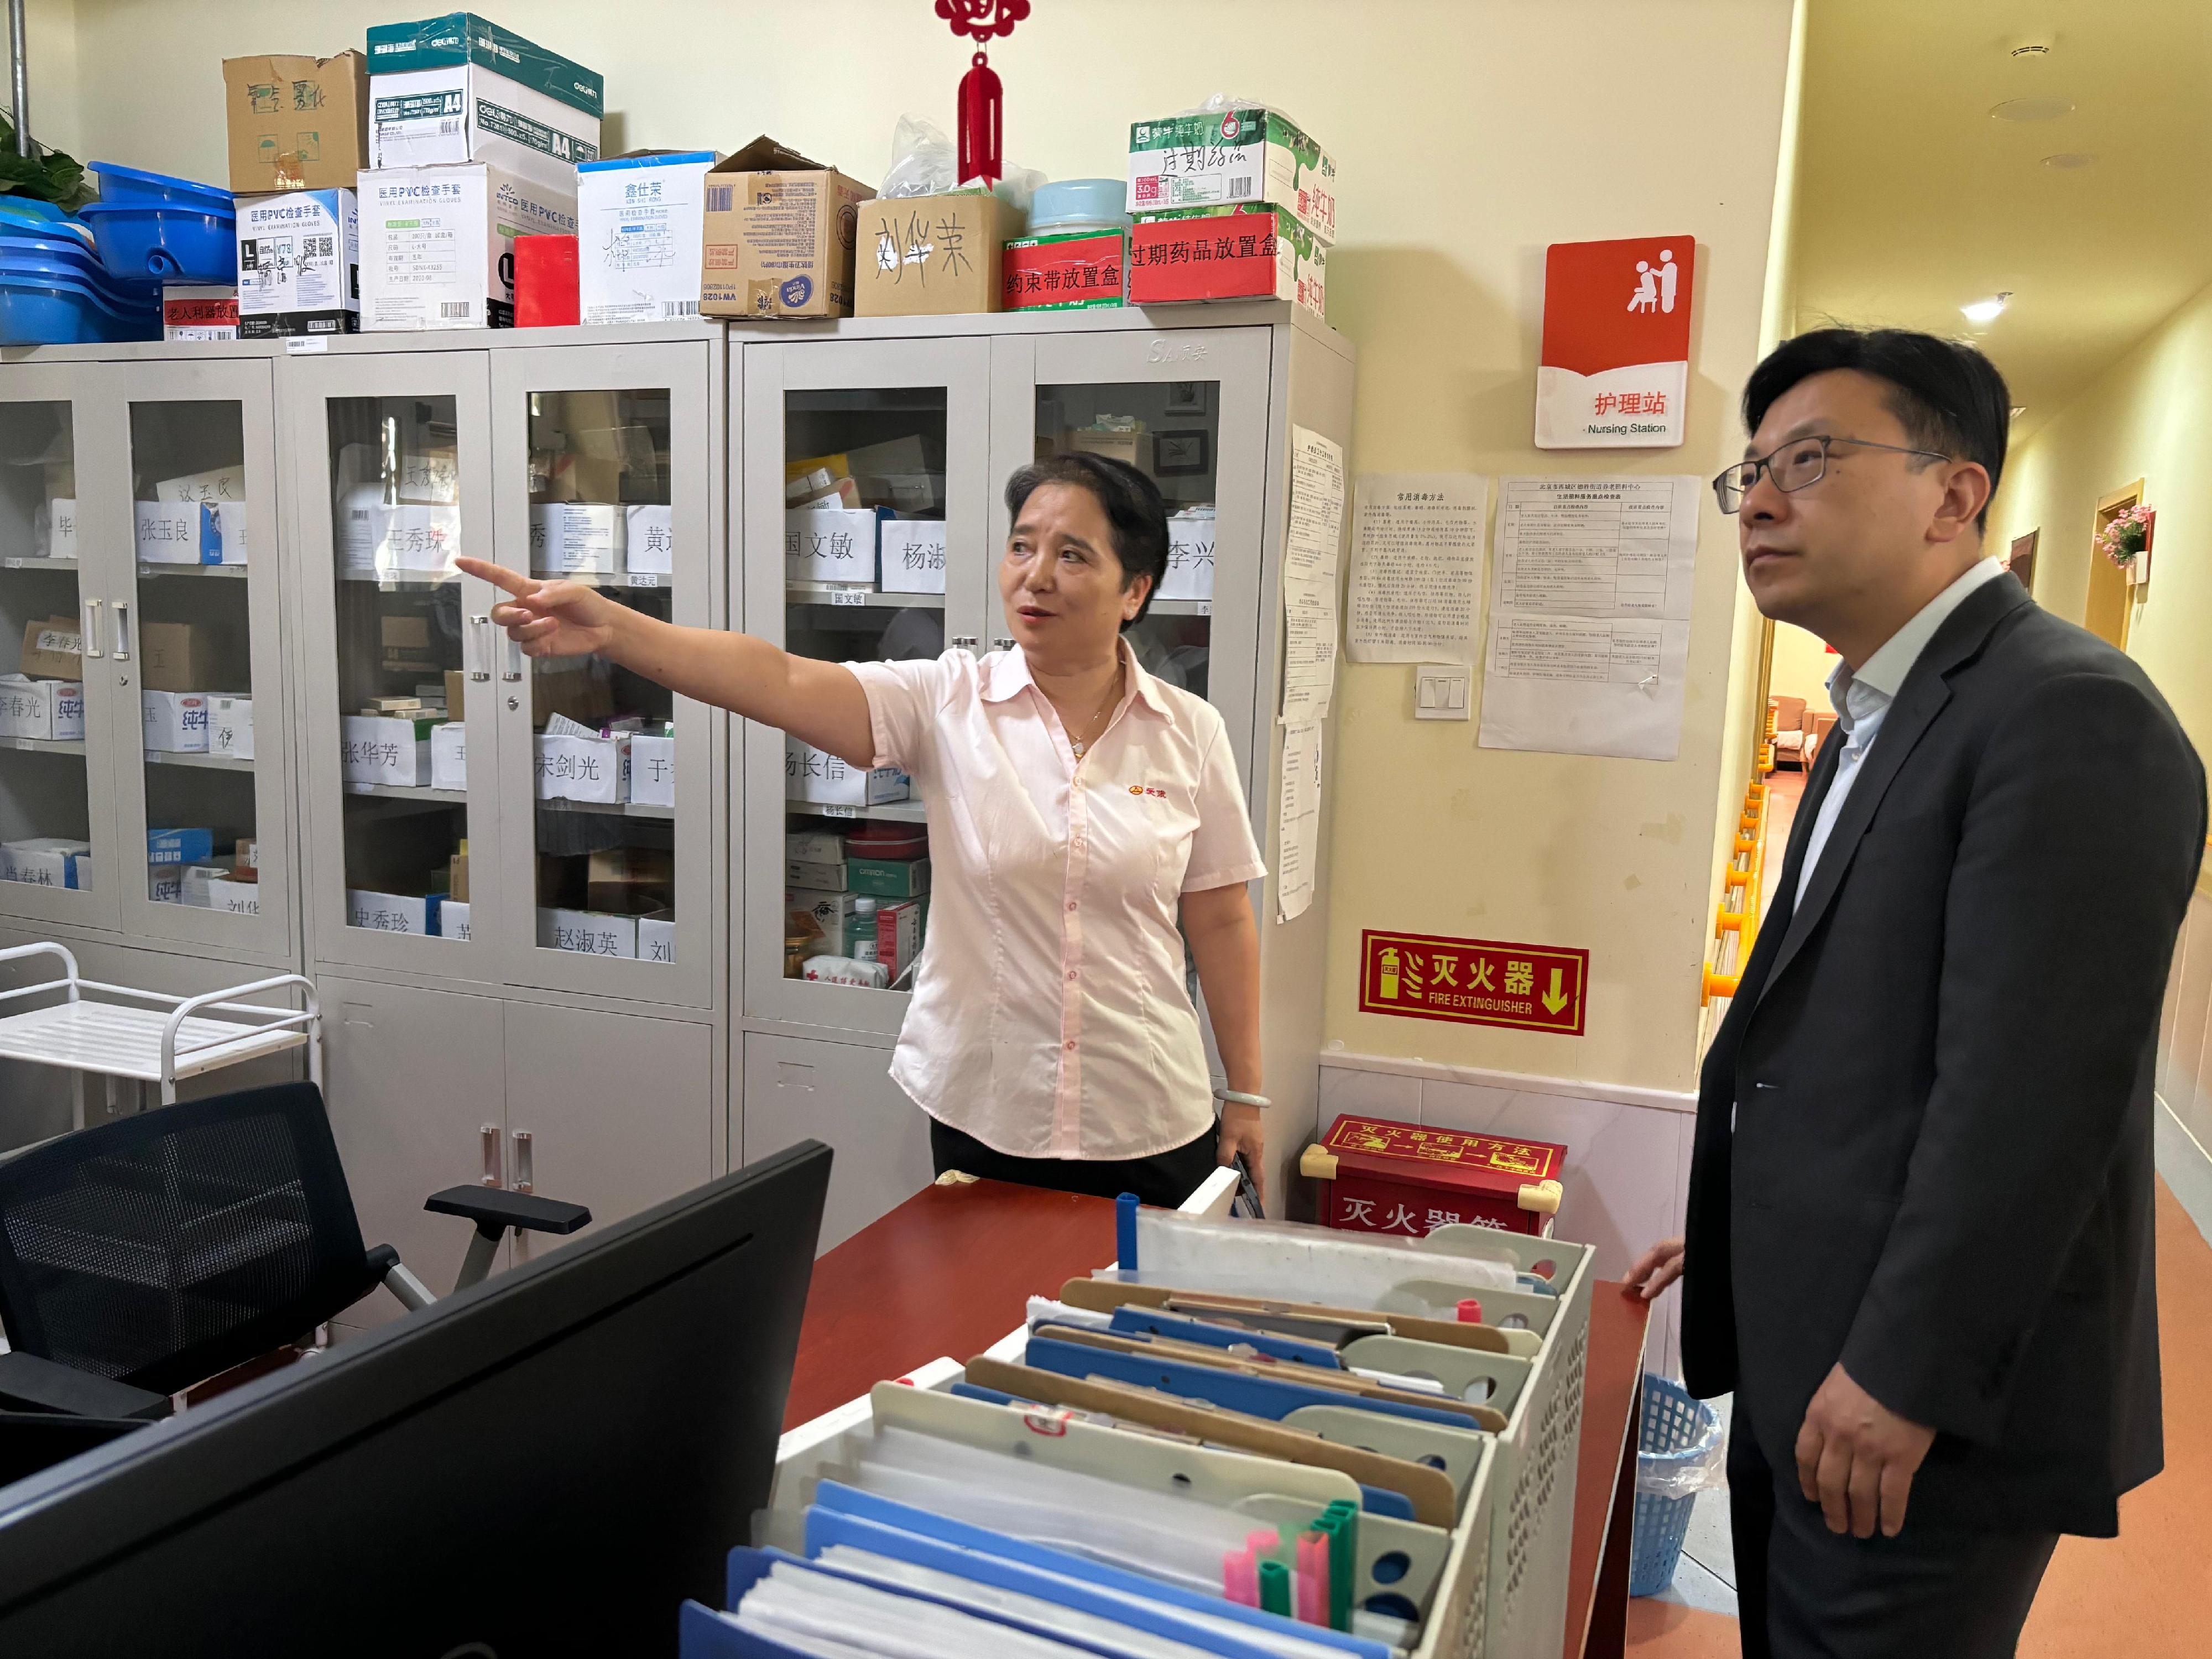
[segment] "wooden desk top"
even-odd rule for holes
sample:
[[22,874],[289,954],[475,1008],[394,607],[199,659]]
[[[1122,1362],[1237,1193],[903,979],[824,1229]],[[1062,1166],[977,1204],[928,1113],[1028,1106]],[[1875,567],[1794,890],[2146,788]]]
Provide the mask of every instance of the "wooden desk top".
[[[1585,1376],[1585,1394],[1578,1454],[1564,1659],[1582,1659],[1589,1633],[1594,1598],[1622,1457],[1635,1449],[1637,1425],[1631,1417],[1638,1401],[1650,1304],[1623,1294],[1620,1284],[1599,1279],[1593,1287]],[[1626,1565],[1607,1563],[1625,1574]]]
[[1112,1200],[981,1180],[971,1185],[926,1188],[815,1261],[784,1423],[787,1430],[865,1393],[878,1381],[897,1376],[942,1355],[963,1362],[1000,1340],[1023,1321],[1027,1298],[1112,1263],[1116,1256],[1115,1209]]

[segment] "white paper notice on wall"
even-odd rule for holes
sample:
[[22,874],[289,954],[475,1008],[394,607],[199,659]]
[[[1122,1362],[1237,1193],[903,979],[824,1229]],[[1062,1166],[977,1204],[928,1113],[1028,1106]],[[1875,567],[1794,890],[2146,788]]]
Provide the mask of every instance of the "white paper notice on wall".
[[1483,746],[1672,761],[1679,751],[1698,527],[1699,480],[1685,475],[1644,477],[1510,478],[1501,481],[1480,738]]
[[1309,908],[1315,891],[1321,816],[1322,729],[1319,723],[1307,722],[1286,726],[1284,733],[1276,869],[1279,921],[1288,923]]
[[1338,588],[1345,498],[1345,458],[1342,447],[1322,434],[1294,425],[1291,429],[1291,478],[1282,580],[1285,628],[1281,720],[1287,725],[1324,720],[1330,711],[1338,640]]
[[1475,663],[1478,656],[1483,549],[1489,480],[1474,474],[1360,475],[1356,483],[1352,559],[1346,608],[1346,653],[1354,662]]

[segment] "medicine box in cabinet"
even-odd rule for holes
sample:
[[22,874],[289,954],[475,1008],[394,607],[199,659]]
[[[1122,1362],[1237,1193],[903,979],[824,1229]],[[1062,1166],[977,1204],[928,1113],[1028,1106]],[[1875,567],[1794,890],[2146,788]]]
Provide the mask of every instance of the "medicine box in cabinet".
[[858,896],[846,891],[787,888],[784,900],[788,911],[806,914],[823,935],[835,943],[835,953],[842,956],[846,933],[854,912],[854,902]]
[[54,497],[41,502],[34,514],[33,553],[37,557],[73,561],[78,557],[76,527],[76,503],[72,497]]
[[219,878],[208,882],[206,890],[207,908],[228,914],[252,915],[258,915],[258,887],[257,884]]
[[51,617],[27,624],[21,657],[21,672],[28,677],[80,680],[82,643],[80,623],[76,617]]
[[490,161],[544,182],[573,186],[574,167],[599,156],[604,87],[600,75],[472,14],[456,12],[423,21],[374,26],[368,30],[370,167],[385,168]]
[[787,734],[786,750],[787,798],[817,805],[869,806],[904,800],[909,796],[909,780],[896,768],[860,769],[849,766],[844,760]]
[[675,923],[672,919],[641,917],[637,922],[637,954],[640,960],[672,963],[675,960]]
[[463,791],[467,787],[465,725],[462,720],[449,720],[433,727],[430,736],[430,785],[436,789]]
[[58,888],[88,887],[91,847],[88,842],[53,837],[40,837],[0,843],[0,878]]
[[193,827],[150,830],[149,834],[147,861],[150,867],[177,866],[208,861],[213,853],[213,834],[210,829]]
[[216,640],[208,629],[198,623],[148,621],[139,624],[137,641],[142,659],[140,682],[146,688],[161,691],[207,693],[222,689],[223,680],[242,671],[245,665],[236,662],[228,673],[218,653]]
[[851,858],[842,866],[842,884],[857,894],[893,898],[914,898],[927,893],[930,889],[931,865],[927,858],[906,860],[878,860]]
[[574,234],[576,226],[575,187],[538,184],[497,165],[481,161],[452,165],[398,167],[362,172],[359,179],[362,325],[366,331],[514,326],[514,242],[520,234]]
[[467,902],[449,899],[440,905],[438,915],[440,936],[450,939],[467,940],[471,938],[470,906]]
[[888,520],[879,526],[881,589],[886,592],[944,593],[946,590],[946,525],[942,520]]
[[842,861],[823,862],[787,860],[785,871],[785,881],[792,887],[842,891],[847,887],[848,866]]
[[538,944],[543,948],[604,957],[634,958],[637,956],[637,919],[605,913],[544,908],[538,910]]
[[542,733],[536,738],[535,793],[539,799],[565,799],[590,803],[617,804],[629,799],[632,740],[627,734],[606,738]]
[[802,831],[787,833],[786,836],[787,860],[818,864],[842,864],[847,855],[844,836],[830,832]]
[[134,501],[136,556],[140,563],[196,565],[222,562],[221,544],[213,514],[204,511],[204,503],[173,501]]
[[209,753],[243,760],[254,759],[253,705],[251,698],[218,695],[211,698],[209,720]]
[[436,934],[442,895],[412,896],[368,890],[347,890],[348,922],[352,927],[392,933],[426,935]]
[[79,682],[31,679],[19,674],[0,675],[0,737],[33,738],[52,741],[83,740],[85,735],[83,689]]
[[1164,599],[1207,601],[1212,599],[1215,567],[1215,514],[1212,507],[1180,511],[1169,517],[1170,546],[1167,563],[1156,597]]
[[141,693],[143,746],[148,752],[209,753],[209,699],[204,694],[145,690]]
[[831,507],[792,509],[786,514],[786,558],[787,580],[800,582],[873,586],[877,580],[878,514],[874,509]]
[[626,568],[633,577],[644,574],[672,575],[673,570],[672,509],[669,505],[641,504],[626,507]]
[[156,903],[182,903],[182,866],[169,865],[150,865],[148,871],[148,898]]
[[672,736],[639,734],[631,739],[630,801],[639,805],[675,806],[675,740]]
[[617,505],[581,502],[535,504],[530,507],[530,562],[532,574],[557,577],[575,574],[612,574],[621,572],[628,524],[624,507]]
[[452,574],[450,560],[459,549],[459,513],[453,505],[423,503],[392,505],[381,501],[379,484],[356,486],[343,504],[338,550],[346,570],[386,575],[412,574],[442,575]]
[[715,151],[641,152],[581,164],[576,173],[579,312],[586,325],[696,319],[700,309],[706,176],[720,157]]
[[431,781],[430,737],[438,722],[399,716],[341,716],[342,778],[347,783],[407,787],[428,786]]

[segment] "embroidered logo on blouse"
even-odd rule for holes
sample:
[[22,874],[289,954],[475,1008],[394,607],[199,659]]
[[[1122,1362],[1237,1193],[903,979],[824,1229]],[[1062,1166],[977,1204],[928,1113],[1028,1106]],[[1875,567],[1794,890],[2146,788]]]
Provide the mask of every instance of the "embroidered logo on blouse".
[[1163,789],[1138,785],[1128,786],[1128,793],[1133,796],[1148,796],[1164,799],[1168,798],[1168,792]]

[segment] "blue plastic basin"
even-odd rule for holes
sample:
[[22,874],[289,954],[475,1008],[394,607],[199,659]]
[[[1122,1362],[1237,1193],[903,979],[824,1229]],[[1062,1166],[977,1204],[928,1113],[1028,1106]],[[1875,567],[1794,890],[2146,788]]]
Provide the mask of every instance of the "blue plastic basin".
[[12,271],[0,265],[0,344],[94,343],[159,338],[161,331],[160,309],[129,313],[114,309],[90,288],[66,278]]
[[114,278],[90,252],[80,252],[66,243],[31,246],[31,239],[0,238],[0,268],[34,277],[54,276],[84,285],[115,309],[135,312],[160,307],[160,285],[146,281],[125,282]]
[[234,197],[230,191],[187,179],[126,167],[110,162],[94,161],[88,167],[100,179],[101,203],[111,205],[155,206],[169,205],[204,212],[234,213]]
[[89,204],[79,210],[109,271],[120,278],[224,285],[237,281],[235,214],[170,206]]

